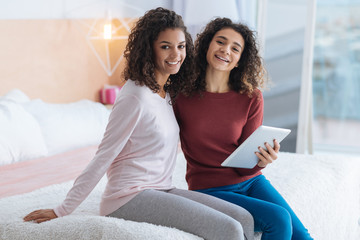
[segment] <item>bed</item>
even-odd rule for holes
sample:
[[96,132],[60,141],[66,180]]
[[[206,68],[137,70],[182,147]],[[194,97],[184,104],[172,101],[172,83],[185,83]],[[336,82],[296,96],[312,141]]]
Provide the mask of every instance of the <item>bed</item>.
[[[50,104],[38,99],[29,99],[21,90],[13,90],[0,98],[0,239],[8,240],[25,239],[122,239],[126,240],[149,239],[201,239],[200,237],[172,228],[105,217],[98,216],[98,207],[101,194],[106,183],[106,177],[102,179],[88,198],[70,215],[40,224],[36,224],[22,221],[23,216],[33,210],[40,208],[53,208],[64,199],[75,178],[92,158],[96,151],[106,125],[110,110],[101,104],[87,100],[64,104]],[[360,240],[360,158],[344,155],[305,155],[281,152],[277,161],[263,171],[265,175],[289,202],[315,239],[320,240]],[[183,154],[179,151],[173,182],[175,186],[186,189],[185,172],[185,160]],[[256,233],[256,239],[260,239],[262,233]]]

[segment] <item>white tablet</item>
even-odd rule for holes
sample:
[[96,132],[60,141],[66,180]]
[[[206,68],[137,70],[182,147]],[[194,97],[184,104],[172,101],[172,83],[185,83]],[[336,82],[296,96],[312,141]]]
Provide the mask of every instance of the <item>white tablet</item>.
[[258,163],[259,159],[255,154],[255,152],[259,152],[258,147],[260,146],[265,149],[267,148],[264,145],[265,142],[269,143],[273,148],[274,146],[273,139],[276,139],[279,143],[292,131],[289,129],[280,128],[265,126],[262,125],[255,130],[227,159],[220,165],[226,167],[247,168],[251,169]]

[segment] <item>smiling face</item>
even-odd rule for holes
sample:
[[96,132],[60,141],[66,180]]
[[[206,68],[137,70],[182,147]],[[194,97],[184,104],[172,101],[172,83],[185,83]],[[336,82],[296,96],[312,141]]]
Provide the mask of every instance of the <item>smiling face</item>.
[[176,74],[179,70],[186,56],[186,41],[184,32],[180,29],[167,29],[159,33],[157,40],[154,41],[153,45],[155,68],[155,75],[157,79],[161,78],[167,80],[170,74]]
[[215,70],[230,72],[233,68],[237,66],[244,48],[244,40],[240,33],[237,32],[231,28],[225,28],[218,31],[214,36],[210,44],[208,49],[206,58],[208,63],[208,68],[211,68]]

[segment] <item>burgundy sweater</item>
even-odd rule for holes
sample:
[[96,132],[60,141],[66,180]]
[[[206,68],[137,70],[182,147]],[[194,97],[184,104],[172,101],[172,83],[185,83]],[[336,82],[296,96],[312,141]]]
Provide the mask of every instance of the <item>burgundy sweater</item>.
[[179,96],[174,105],[174,110],[180,129],[181,146],[185,157],[187,161],[187,168],[186,179],[191,190],[203,189],[229,185],[242,182],[261,174],[261,168],[256,166],[252,169],[222,167],[221,164],[244,140],[262,124],[263,116],[263,98],[260,91],[256,89],[256,93],[250,99],[247,94],[240,94],[233,91],[225,93],[218,93],[204,92],[203,97],[195,96],[189,97]]

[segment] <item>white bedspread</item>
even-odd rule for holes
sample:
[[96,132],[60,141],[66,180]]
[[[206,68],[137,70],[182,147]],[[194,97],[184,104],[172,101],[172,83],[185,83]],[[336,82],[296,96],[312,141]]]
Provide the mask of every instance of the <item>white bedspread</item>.
[[[113,218],[98,216],[100,198],[106,183],[106,179],[104,176],[96,187],[85,201],[70,215],[39,224],[24,222],[21,220],[26,214],[36,209],[43,208],[52,208],[58,205],[65,198],[67,191],[71,188],[73,181],[53,185],[28,193],[0,199],[0,240],[71,240],[88,239],[95,240],[99,239],[108,240],[142,240],[147,239],[162,240],[166,239],[177,240],[201,240],[201,238],[189,233],[184,232],[174,228],[170,228],[146,223],[140,223]],[[177,171],[174,176],[174,182],[178,188],[185,188],[186,184],[184,178],[185,165],[183,161],[178,161],[177,167]]]
[[277,162],[263,172],[290,204],[309,231],[315,240],[360,240],[360,158],[353,158],[343,155],[319,155],[311,156],[295,154],[282,153]]
[[[310,156],[286,153],[281,153],[278,160],[262,173],[269,179],[288,201],[312,235],[317,240],[360,240],[360,227],[359,223],[360,213],[360,159],[337,155],[329,156]],[[100,197],[106,180],[102,180],[82,205],[71,215],[40,224],[22,222],[22,217],[31,211],[40,208],[52,208],[63,200],[72,182],[49,186],[29,193],[0,199],[0,239],[8,240],[45,239],[122,239],[126,240],[139,239],[202,239],[179,230],[143,223],[138,223],[117,219],[96,216]],[[182,188],[187,187],[183,177],[185,166],[183,156],[179,155],[174,181],[175,185]],[[258,234],[257,239],[261,239]]]

